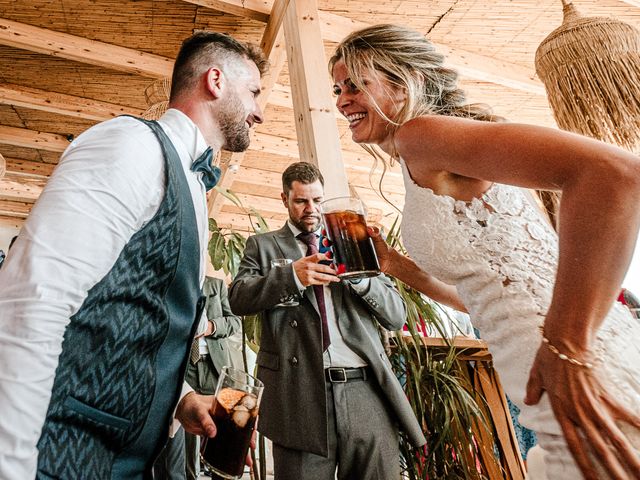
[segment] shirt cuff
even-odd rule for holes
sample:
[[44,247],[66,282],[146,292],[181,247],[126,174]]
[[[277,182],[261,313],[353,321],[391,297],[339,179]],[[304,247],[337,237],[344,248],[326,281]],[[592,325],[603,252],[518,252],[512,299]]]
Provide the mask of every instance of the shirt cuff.
[[169,431],[169,437],[173,438],[178,431],[182,424],[177,420],[176,416],[177,406],[184,397],[195,390],[185,381],[182,386],[182,389],[178,403],[175,408],[173,414],[173,419],[170,426]]

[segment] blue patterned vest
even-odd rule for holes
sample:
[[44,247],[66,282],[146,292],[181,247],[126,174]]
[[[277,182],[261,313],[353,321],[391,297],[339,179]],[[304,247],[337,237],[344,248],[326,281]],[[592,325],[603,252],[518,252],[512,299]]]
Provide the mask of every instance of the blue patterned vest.
[[161,143],[165,158],[166,190],[164,198],[156,214],[124,247],[112,269],[94,286],[66,329],[46,419],[39,442],[38,479],[148,479],[153,461],[166,441],[173,411],[179,397],[191,343],[203,303],[199,298],[199,241],[193,203],[179,157],[168,137],[157,123],[145,121]]

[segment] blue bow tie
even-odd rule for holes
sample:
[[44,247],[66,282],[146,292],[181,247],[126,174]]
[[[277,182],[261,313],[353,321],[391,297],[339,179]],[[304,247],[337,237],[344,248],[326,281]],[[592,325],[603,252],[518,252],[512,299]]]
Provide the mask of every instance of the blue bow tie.
[[219,167],[211,165],[213,157],[213,152],[211,147],[208,147],[201,156],[200,156],[191,164],[191,171],[196,172],[202,172],[202,180],[207,191],[211,190],[218,182],[221,175],[221,171]]

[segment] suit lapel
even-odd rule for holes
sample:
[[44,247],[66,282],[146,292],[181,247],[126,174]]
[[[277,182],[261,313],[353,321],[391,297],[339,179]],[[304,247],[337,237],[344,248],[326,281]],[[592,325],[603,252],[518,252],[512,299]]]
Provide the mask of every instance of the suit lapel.
[[300,251],[297,241],[287,223],[286,223],[281,229],[277,231],[274,238],[281,253],[283,258],[290,258],[295,261],[303,257]]

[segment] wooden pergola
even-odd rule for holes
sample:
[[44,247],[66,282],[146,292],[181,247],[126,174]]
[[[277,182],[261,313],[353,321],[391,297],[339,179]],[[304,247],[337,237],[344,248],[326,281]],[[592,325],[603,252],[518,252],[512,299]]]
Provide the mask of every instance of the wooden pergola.
[[[369,174],[373,159],[350,139],[346,121],[337,114],[331,94],[326,61],[336,43],[353,30],[369,24],[387,22],[408,25],[426,34],[448,57],[450,65],[460,72],[462,86],[468,91],[470,101],[492,104],[496,113],[512,120],[554,126],[542,85],[535,75],[533,66],[534,52],[541,40],[562,21],[561,0],[380,0],[87,0],[0,0],[0,153],[6,160],[6,173],[0,181],[0,226],[20,228],[69,141],[94,124],[121,114],[139,115],[148,108],[144,90],[153,82],[170,75],[173,60],[183,39],[196,30],[216,30],[262,45],[272,64],[260,97],[267,121],[255,130],[249,152],[222,155],[223,173],[222,186],[231,189],[245,205],[257,208],[275,229],[287,217],[279,199],[280,173],[291,162],[303,159],[318,163],[327,179],[327,197],[355,191],[384,224],[392,223],[397,212],[375,192],[380,173]],[[640,27],[640,0],[575,0],[584,15],[611,15]],[[247,232],[251,231],[250,219],[235,205],[214,192],[209,199],[210,214],[221,225]],[[400,209],[403,204],[403,189],[400,171],[395,167],[384,177],[384,193]]]

